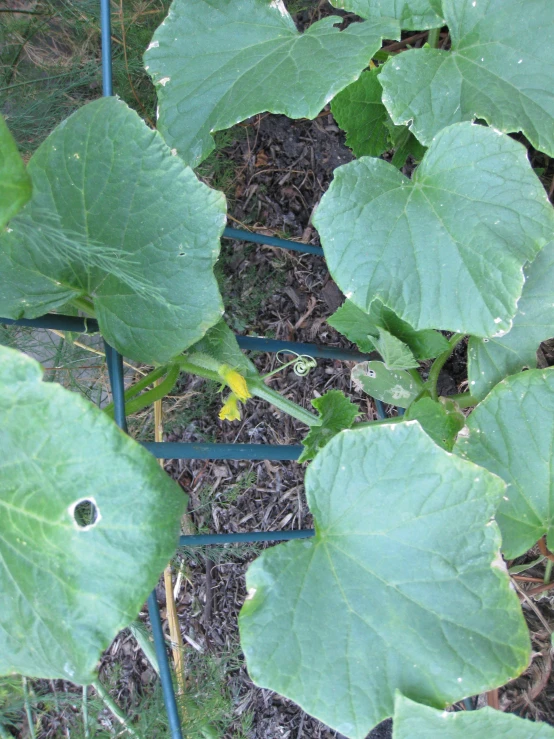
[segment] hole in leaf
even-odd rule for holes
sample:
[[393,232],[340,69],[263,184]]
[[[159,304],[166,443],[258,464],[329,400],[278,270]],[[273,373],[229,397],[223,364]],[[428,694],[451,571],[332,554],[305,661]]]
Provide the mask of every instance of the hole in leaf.
[[72,506],[72,513],[74,521],[79,529],[87,529],[95,525],[101,518],[100,513],[95,501],[91,499],[83,499]]
[[370,378],[374,378],[376,377],[376,373],[375,371],[370,369],[367,373]]

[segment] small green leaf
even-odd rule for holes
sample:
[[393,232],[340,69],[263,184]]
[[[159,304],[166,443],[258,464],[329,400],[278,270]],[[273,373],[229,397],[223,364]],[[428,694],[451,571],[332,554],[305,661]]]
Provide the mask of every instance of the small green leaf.
[[329,269],[341,291],[360,308],[369,312],[370,304],[377,298],[416,329],[436,328],[487,337],[509,330],[523,286],[523,265],[537,255],[541,247],[551,240],[554,227],[554,211],[529,163],[525,146],[486,127],[461,122],[442,130],[435,138],[411,181],[383,160],[366,157],[339,167],[315,214],[314,223],[319,231]]
[[550,242],[541,251],[532,263],[524,266],[525,282],[511,330],[503,336],[486,339],[470,338],[468,348],[468,377],[471,394],[478,399],[483,399],[491,389],[506,376],[520,372],[525,368],[534,369],[537,365],[537,350],[540,343],[554,336],[554,242]]
[[397,689],[410,698],[442,708],[464,697],[498,686],[519,674],[529,664],[529,636],[516,593],[511,589],[506,568],[497,564],[500,535],[492,516],[506,485],[497,477],[438,448],[415,421],[342,431],[315,458],[306,473],[306,492],[316,531],[314,539],[288,543],[266,550],[247,571],[248,596],[239,618],[242,645],[251,679],[260,686],[274,690],[297,702],[302,708],[349,738],[363,739],[374,725],[393,713],[394,694]]
[[157,30],[145,55],[146,68],[157,86],[159,105],[158,127],[167,142],[192,167],[199,163],[215,148],[211,133],[225,129],[255,114],[264,112],[281,113],[293,118],[314,118],[335,95],[358,77],[380,46],[383,37],[398,38],[398,24],[390,18],[352,24],[341,32],[336,26],[343,20],[337,16],[327,17],[311,25],[304,34],[299,33],[281,0],[174,0],[167,18]]
[[400,340],[384,329],[379,328],[379,335],[374,340],[376,349],[383,359],[386,369],[391,370],[417,368],[419,365],[409,347]]
[[544,723],[531,721],[488,707],[473,711],[462,711],[452,712],[440,711],[397,694],[395,701],[395,708],[393,720],[393,739],[466,739],[470,737],[474,739],[554,739],[554,728]]
[[[331,317],[327,319],[327,323],[341,333],[350,341],[357,344],[358,348],[363,352],[369,353],[375,350],[375,345],[373,340],[378,334],[378,327],[372,317],[369,313],[359,308],[350,301],[346,300]],[[374,303],[370,305],[370,311],[372,310]]]
[[0,523],[0,590],[3,596],[0,611],[0,676],[15,672],[34,677],[70,680],[74,683],[88,684],[94,679],[98,659],[117,633],[136,617],[177,545],[180,517],[186,505],[186,497],[178,485],[163,472],[154,458],[120,430],[100,410],[75,393],[71,393],[55,383],[41,382],[41,365],[18,352],[0,346]]
[[383,362],[375,361],[357,363],[352,370],[352,380],[356,388],[367,393],[372,397],[376,398],[386,403],[404,408],[408,408],[422,388],[409,373],[403,370],[388,371]]
[[114,96],[88,103],[60,124],[34,154],[28,168],[33,180],[33,197],[22,212],[10,222],[10,233],[0,234],[0,315],[16,319],[37,317],[79,296],[91,296],[103,337],[124,355],[149,364],[164,363],[195,342],[220,319],[223,309],[213,269],[220,247],[220,237],[226,222],[224,196],[208,188],[170,151],[157,132],[150,130],[137,114]]
[[32,185],[14,140],[2,116],[0,114],[0,232],[8,222],[25,204],[31,198],[32,190]]
[[227,325],[224,319],[223,319],[207,332],[203,338],[189,349],[187,353],[193,354],[197,351],[208,355],[219,362],[227,364],[244,376],[259,376],[255,366],[242,351],[237,342],[235,335]]
[[334,98],[331,104],[331,111],[337,123],[346,133],[346,145],[351,148],[356,158],[366,155],[373,156],[378,156],[392,147],[391,132],[385,124],[391,119],[381,99],[382,89],[378,79],[382,66],[362,74],[358,80],[349,85]]
[[379,329],[384,329],[405,343],[411,350],[418,360],[432,359],[448,349],[448,340],[440,333],[432,329],[417,331],[377,300],[372,301],[368,313],[355,305],[350,300],[346,300],[344,304],[326,321],[351,341],[357,344],[361,351],[370,352],[375,349],[374,337],[379,336]]
[[444,26],[445,22],[441,11],[441,0],[331,0],[332,6],[354,12],[364,18],[379,17],[391,17],[399,20],[401,28],[407,30],[421,30]]
[[312,404],[321,416],[321,426],[313,426],[302,442],[304,449],[298,461],[303,462],[313,459],[318,452],[340,431],[350,428],[360,413],[359,407],[346,398],[344,394],[337,390],[331,390],[319,398],[312,400]]
[[380,79],[384,91],[383,100],[396,124],[411,123],[411,129],[423,144],[430,145],[441,129],[456,122],[478,118],[486,120],[493,128],[506,133],[522,131],[534,147],[554,156],[554,47],[552,40],[553,17],[551,0],[490,0],[483,2],[472,0],[443,0],[442,5],[452,41],[452,51],[427,48],[410,50],[395,57],[392,65],[386,64]]
[[544,556],[539,556],[539,557],[531,561],[525,563],[521,565],[514,565],[508,568],[510,575],[517,574],[524,572],[541,563],[545,558]]
[[452,401],[434,401],[430,398],[425,397],[411,404],[405,416],[407,420],[417,420],[428,435],[440,446],[448,451],[452,450],[457,435],[465,425],[465,417]]
[[468,418],[468,436],[459,436],[454,451],[496,474],[508,483],[506,497],[502,499],[496,517],[502,532],[504,554],[511,559],[521,556],[546,533],[548,548],[554,548],[554,459],[552,452],[554,445],[554,369],[544,370],[532,370],[507,378],[498,384]]

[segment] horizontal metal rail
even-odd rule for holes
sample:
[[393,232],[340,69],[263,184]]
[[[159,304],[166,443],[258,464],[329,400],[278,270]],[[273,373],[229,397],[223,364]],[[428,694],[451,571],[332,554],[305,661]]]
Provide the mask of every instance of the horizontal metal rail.
[[300,445],[233,444],[210,443],[156,442],[142,442],[142,446],[158,459],[201,459],[234,460],[253,460],[290,461],[297,460],[304,448]]
[[182,535],[179,539],[179,546],[221,545],[225,544],[255,542],[273,542],[309,538],[315,535],[315,529],[304,529],[300,530],[281,530],[265,532],[252,532],[230,533],[198,535]]
[[223,233],[223,237],[230,239],[255,243],[284,248],[294,251],[313,254],[319,256],[324,256],[323,249],[320,247],[270,236],[249,232],[241,229],[225,228]]

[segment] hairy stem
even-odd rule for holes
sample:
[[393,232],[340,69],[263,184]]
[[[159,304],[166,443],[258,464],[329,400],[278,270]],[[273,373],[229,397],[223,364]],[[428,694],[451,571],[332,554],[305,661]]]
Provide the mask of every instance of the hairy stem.
[[552,573],[553,561],[549,559],[547,559],[545,567],[544,579],[544,583],[546,584],[550,583],[551,575]]
[[87,314],[92,317],[96,317],[93,302],[89,299],[85,297],[81,296],[82,297],[75,297],[69,301],[73,306]]
[[[164,380],[151,389],[141,395],[134,397],[125,403],[125,409],[126,415],[131,415],[154,403],[154,402],[162,399],[171,392],[180,373],[180,365],[176,363],[171,365]],[[105,412],[112,418],[114,413],[113,403],[106,407]],[[155,370],[150,376],[155,375]]]
[[465,334],[461,333],[455,333],[449,340],[449,348],[436,358],[430,370],[426,386],[430,393],[433,400],[438,400],[437,385],[439,375],[444,365],[451,355],[459,342],[464,338]]
[[261,380],[255,379],[248,379],[248,388],[252,395],[265,400],[279,409],[310,427],[322,425],[320,419],[314,414],[308,411],[264,384]]
[[[124,396],[126,404],[148,386],[153,384],[155,380],[156,380],[168,372],[168,365],[164,365],[164,366],[157,368],[140,379],[140,380],[125,391]],[[110,403],[104,407],[104,412],[111,417],[113,417],[114,409],[114,404]]]
[[99,680],[95,680],[92,685],[104,703],[114,716],[130,735],[139,739],[143,739],[141,735],[136,732],[130,724],[129,719],[111,697],[109,693]]
[[445,399],[454,401],[461,409],[466,408],[472,407],[477,405],[479,401],[468,392],[464,393],[456,394],[445,396],[444,395]]
[[431,48],[437,48],[440,38],[440,28],[435,28],[430,30],[429,29],[427,42]]
[[29,735],[30,739],[36,739],[36,735],[35,730],[30,703],[29,697],[28,682],[26,677],[22,675],[22,681],[25,711],[28,723]]

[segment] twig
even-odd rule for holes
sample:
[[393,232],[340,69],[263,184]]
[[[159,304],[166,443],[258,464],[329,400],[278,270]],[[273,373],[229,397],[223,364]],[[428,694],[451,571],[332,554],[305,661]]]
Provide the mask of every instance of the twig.
[[387,46],[382,48],[381,51],[387,52],[391,52],[399,50],[416,41],[428,36],[429,31],[425,31],[413,35],[405,39],[391,44]]
[[[548,623],[544,618],[540,611],[529,597],[527,593],[520,588],[517,582],[513,581],[514,586],[518,592],[526,602],[528,606],[532,609],[535,614],[545,628],[548,634],[550,635],[552,634],[552,630]],[[543,588],[546,586],[541,586],[539,587]]]
[[[184,651],[184,647],[178,620],[176,605],[174,598],[171,565],[169,564],[164,571],[164,579],[166,602],[166,606],[173,659],[177,681],[179,694],[183,695],[186,687],[183,657]],[[155,441],[159,442],[163,441],[163,418],[162,399],[154,401],[154,427]],[[164,468],[164,459],[159,459],[158,461],[162,469]],[[157,379],[154,384],[159,385],[161,379]]]
[[[104,357],[104,352],[95,349],[80,342],[76,340],[72,340],[72,343],[76,346],[87,351],[95,354]],[[130,364],[124,360],[123,363],[126,366],[132,369],[141,375],[146,376],[147,372],[135,366]],[[64,333],[55,329],[47,329],[61,338],[65,338]]]

